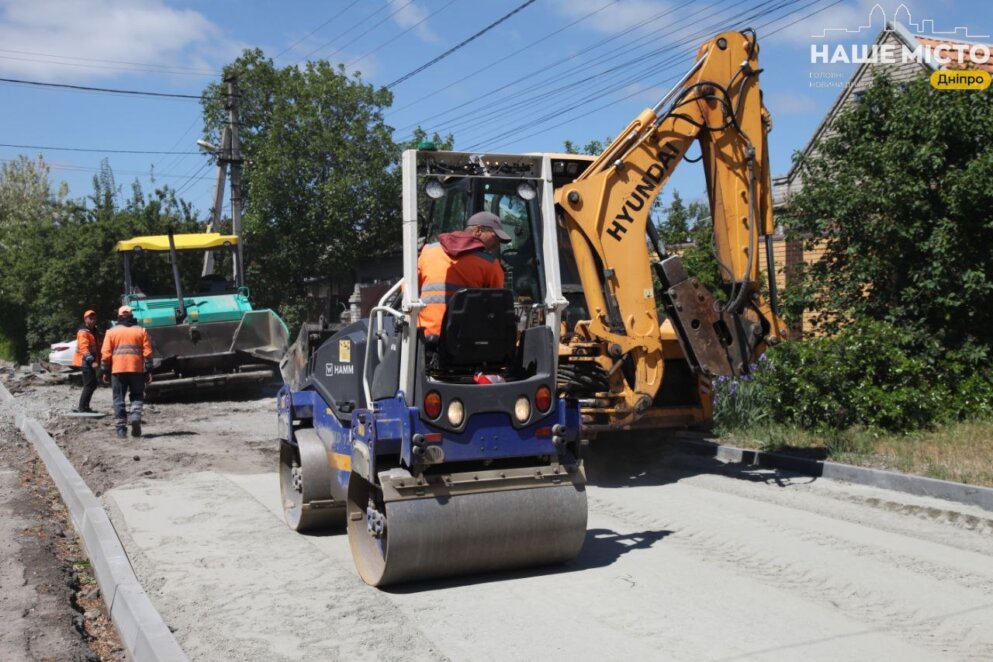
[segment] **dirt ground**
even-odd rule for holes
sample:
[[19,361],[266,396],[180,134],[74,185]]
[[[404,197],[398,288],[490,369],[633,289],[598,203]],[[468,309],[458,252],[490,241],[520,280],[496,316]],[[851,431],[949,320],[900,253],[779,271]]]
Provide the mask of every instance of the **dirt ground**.
[[[11,541],[0,548],[0,657],[4,662],[23,660],[116,660],[125,658],[115,629],[108,618],[88,562],[55,487],[31,445],[13,424],[13,411],[0,405],[0,540]],[[97,496],[118,485],[212,469],[228,473],[255,473],[274,470],[278,456],[274,442],[274,399],[246,393],[241,400],[219,400],[209,394],[192,401],[146,403],[142,438],[117,439],[112,421],[110,388],[100,387],[93,398],[93,408],[109,415],[101,419],[65,417],[76,403],[80,389],[66,384],[27,384],[4,379],[21,407],[47,429]],[[211,426],[210,421],[223,417],[224,426]]]
[[5,415],[0,421],[0,538],[4,543],[0,548],[0,658],[9,662],[24,660],[125,660],[116,631],[108,618],[100,593],[62,501],[43,464],[9,418]]
[[11,389],[23,409],[41,423],[58,444],[98,498],[110,488],[144,478],[153,479],[207,470],[238,474],[271,471],[277,466],[278,448],[275,442],[275,403],[272,397],[260,397],[258,392],[243,392],[238,400],[222,399],[222,395],[206,393],[195,398],[145,403],[143,437],[120,439],[115,434],[109,387],[100,387],[93,397],[92,408],[107,415],[103,419],[66,417],[77,401],[79,389],[67,384],[52,385],[32,385]]

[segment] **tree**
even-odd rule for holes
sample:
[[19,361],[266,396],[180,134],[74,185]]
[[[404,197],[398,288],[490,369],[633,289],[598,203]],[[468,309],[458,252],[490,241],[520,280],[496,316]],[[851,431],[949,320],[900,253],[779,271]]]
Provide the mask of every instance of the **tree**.
[[821,239],[827,244],[823,259],[805,269],[804,285],[791,296],[794,309],[801,305],[819,311],[818,325],[831,333],[854,320],[877,320],[905,329],[921,341],[931,341],[948,350],[982,351],[993,346],[993,189],[993,122],[993,91],[937,91],[925,77],[903,86],[878,76],[860,101],[837,119],[833,136],[820,143],[816,154],[799,162],[805,187],[794,199],[786,231],[806,239],[808,248]]
[[568,154],[582,154],[586,155],[597,156],[601,153],[613,142],[613,138],[607,137],[602,141],[595,139],[591,140],[581,147],[569,139],[564,141],[564,151]]
[[0,250],[0,307],[3,311],[2,331],[8,340],[10,358],[25,359],[31,351],[42,351],[52,342],[69,337],[80,321],[83,310],[93,307],[104,321],[112,319],[122,293],[122,265],[114,254],[114,246],[120,240],[139,235],[164,234],[170,227],[179,232],[201,231],[189,205],[178,201],[171,189],[161,189],[146,197],[136,182],[131,197],[122,206],[117,202],[121,197],[108,162],[104,162],[98,175],[94,177],[94,191],[88,200],[72,201],[64,200],[64,190],[53,197],[48,186],[48,172],[41,162],[32,166],[22,159],[15,173],[4,171],[0,177],[0,218],[10,222],[3,223],[3,243],[9,250]]
[[[391,93],[347,76],[343,66],[335,68],[326,61],[309,62],[303,67],[278,68],[258,49],[247,51],[225,69],[225,75],[237,75],[240,94],[240,139],[244,161],[243,180],[246,275],[257,302],[280,309],[293,323],[303,315],[304,278],[348,271],[361,259],[386,246],[398,246],[400,237],[400,202],[399,151],[383,118],[383,110],[393,102]],[[223,89],[215,83],[206,90],[203,103],[207,138],[216,144],[226,119]]]
[[23,358],[27,352],[25,312],[31,290],[39,275],[37,271],[29,275],[20,273],[19,265],[38,266],[25,253],[26,236],[55,222],[55,216],[60,212],[65,192],[64,184],[57,195],[53,194],[49,181],[49,168],[42,157],[32,160],[23,155],[16,159],[0,166],[0,356],[10,359]]

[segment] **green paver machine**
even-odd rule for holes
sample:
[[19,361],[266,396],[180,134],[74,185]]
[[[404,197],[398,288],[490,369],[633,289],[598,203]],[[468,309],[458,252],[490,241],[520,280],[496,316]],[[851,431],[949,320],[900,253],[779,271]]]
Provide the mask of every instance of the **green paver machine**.
[[137,323],[148,330],[154,349],[154,380],[148,391],[153,394],[227,385],[266,382],[278,378],[278,366],[288,347],[288,330],[282,319],[271,310],[253,310],[244,280],[237,236],[214,233],[170,234],[136,237],[118,242],[115,249],[123,256],[125,287],[122,303],[131,306]]

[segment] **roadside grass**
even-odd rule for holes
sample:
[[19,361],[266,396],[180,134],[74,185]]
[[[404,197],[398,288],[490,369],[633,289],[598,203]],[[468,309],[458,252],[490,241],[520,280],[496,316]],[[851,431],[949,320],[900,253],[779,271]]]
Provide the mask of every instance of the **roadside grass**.
[[819,458],[866,467],[891,470],[976,485],[993,487],[993,421],[968,421],[939,425],[932,430],[903,434],[895,434],[854,428],[835,432],[813,432],[772,424],[721,431],[721,441],[739,447]]

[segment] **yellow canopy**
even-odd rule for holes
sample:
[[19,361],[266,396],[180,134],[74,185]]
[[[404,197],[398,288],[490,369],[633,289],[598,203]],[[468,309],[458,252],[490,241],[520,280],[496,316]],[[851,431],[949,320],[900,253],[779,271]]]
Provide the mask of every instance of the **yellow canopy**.
[[[203,250],[226,246],[235,246],[238,242],[238,237],[234,235],[224,235],[217,233],[193,233],[189,234],[173,234],[174,243],[177,250]],[[145,236],[119,241],[116,245],[116,250],[120,252],[125,251],[132,251],[136,249],[154,251],[169,251],[169,239],[167,235],[158,235],[156,236]]]

